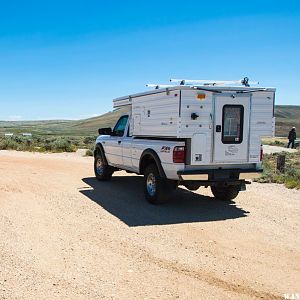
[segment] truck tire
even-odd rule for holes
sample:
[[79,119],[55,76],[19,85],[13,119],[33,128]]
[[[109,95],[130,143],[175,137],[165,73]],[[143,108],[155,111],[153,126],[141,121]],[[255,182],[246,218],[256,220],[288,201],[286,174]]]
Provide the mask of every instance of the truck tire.
[[105,158],[104,158],[102,153],[98,151],[94,159],[94,171],[96,178],[100,181],[108,181],[111,179],[113,172],[111,169],[111,168],[107,163]]
[[154,204],[160,204],[165,203],[168,201],[173,190],[175,190],[177,186],[176,181],[169,180],[161,177],[160,176],[157,166],[155,164],[151,164],[146,167],[146,168],[144,172],[144,193],[145,197],[149,203]]
[[213,194],[216,199],[224,201],[228,201],[232,200],[238,196],[239,192],[239,186],[231,186],[223,187],[211,186],[211,190]]

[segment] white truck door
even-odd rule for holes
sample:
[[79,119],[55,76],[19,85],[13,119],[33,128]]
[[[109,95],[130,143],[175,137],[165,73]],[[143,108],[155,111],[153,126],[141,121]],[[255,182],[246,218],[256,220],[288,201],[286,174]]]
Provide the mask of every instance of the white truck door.
[[105,141],[104,148],[106,157],[110,165],[122,166],[123,164],[122,142],[127,123],[128,117],[128,115],[123,115],[118,121],[113,130],[112,136],[108,139]]
[[214,99],[215,116],[214,123],[214,142],[213,161],[217,163],[240,163],[248,161],[248,137],[250,128],[249,127],[250,105],[250,98],[249,94],[245,95],[234,94],[216,95]]

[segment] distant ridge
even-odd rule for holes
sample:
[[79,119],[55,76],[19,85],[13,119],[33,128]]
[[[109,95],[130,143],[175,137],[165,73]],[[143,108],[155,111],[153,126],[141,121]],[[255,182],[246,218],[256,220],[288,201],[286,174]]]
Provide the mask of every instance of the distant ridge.
[[300,106],[292,105],[277,105],[275,106],[276,128],[276,136],[282,136],[286,137],[291,127],[295,126],[298,131],[298,136],[300,136]]
[[[59,135],[75,135],[79,136],[92,135],[97,135],[98,128],[103,127],[112,127],[120,116],[126,112],[125,108],[109,112],[99,116],[80,120],[56,120],[34,121],[0,121],[0,133],[9,132],[17,133],[30,132],[34,134]],[[300,137],[300,106],[290,105],[275,105],[276,127],[276,136],[286,136],[291,127],[295,126],[298,130]]]

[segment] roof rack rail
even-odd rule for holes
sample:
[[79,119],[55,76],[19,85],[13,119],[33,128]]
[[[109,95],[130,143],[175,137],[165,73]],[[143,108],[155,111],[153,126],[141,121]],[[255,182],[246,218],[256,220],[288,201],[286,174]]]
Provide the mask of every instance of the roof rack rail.
[[152,88],[157,89],[164,88],[173,87],[174,85],[159,84],[146,84],[146,87],[154,87]]
[[259,84],[259,82],[253,81],[249,81],[249,79],[248,77],[244,77],[243,79],[229,81],[209,80],[200,80],[180,79],[170,79],[170,82],[177,83],[179,83],[179,85],[196,85],[198,84],[206,86],[215,86],[222,85],[239,84],[249,87],[251,83],[252,84]]

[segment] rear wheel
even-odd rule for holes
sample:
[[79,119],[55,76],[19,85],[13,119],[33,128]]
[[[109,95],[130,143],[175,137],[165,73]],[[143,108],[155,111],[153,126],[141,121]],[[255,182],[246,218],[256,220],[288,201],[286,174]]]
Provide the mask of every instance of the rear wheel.
[[234,199],[238,196],[239,192],[239,186],[231,186],[223,187],[211,186],[211,190],[215,198],[216,198],[219,200],[225,201],[229,201]]
[[111,179],[113,172],[111,169],[111,167],[107,164],[106,160],[102,154],[103,153],[98,152],[95,156],[94,161],[94,171],[96,178],[100,181],[107,181]]
[[176,182],[161,177],[157,168],[155,164],[151,164],[146,167],[146,168],[144,172],[144,193],[146,200],[152,204],[159,204],[164,203],[168,201],[171,193],[172,193],[172,191],[176,189]]

